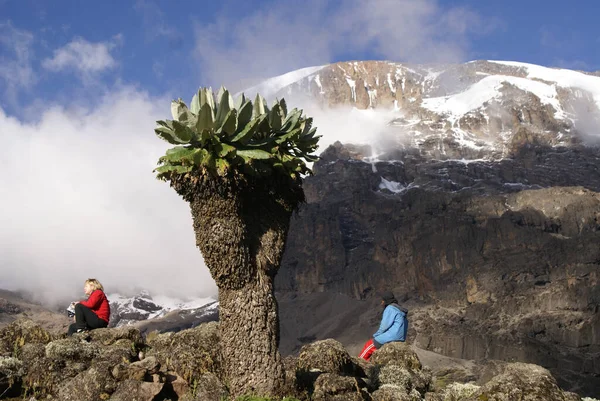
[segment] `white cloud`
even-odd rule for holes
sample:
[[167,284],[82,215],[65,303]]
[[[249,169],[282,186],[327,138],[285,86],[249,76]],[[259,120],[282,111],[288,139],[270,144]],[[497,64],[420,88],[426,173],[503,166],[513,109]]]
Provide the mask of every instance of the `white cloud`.
[[260,9],[242,19],[229,17],[226,9],[214,24],[196,26],[196,51],[205,85],[218,86],[223,84],[234,89],[249,85],[248,79],[260,79],[276,75],[307,66],[326,64],[344,58],[349,54],[371,53],[378,58],[409,62],[456,62],[466,60],[469,49],[469,36],[481,31],[487,32],[499,25],[497,21],[490,22],[476,13],[465,8],[441,8],[435,0],[347,0],[340,2],[317,0],[307,0],[303,5],[289,0],[283,0]]
[[110,292],[135,287],[176,296],[215,295],[216,288],[196,246],[189,207],[167,184],[156,180],[152,172],[158,158],[170,146],[157,138],[153,132],[155,121],[169,116],[169,98],[155,99],[129,88],[125,88],[106,96],[94,107],[53,107],[45,111],[37,123],[25,123],[8,116],[0,108],[0,167],[3,172],[0,188],[2,203],[0,210],[0,265],[1,287],[33,290],[41,297],[53,299],[80,294],[82,282],[89,277],[97,277]]
[[0,55],[0,88],[4,87],[4,94],[13,105],[17,102],[17,94],[20,89],[26,88],[30,88],[37,80],[31,64],[32,60],[31,48],[34,37],[30,32],[14,28],[10,22],[0,23]]
[[73,69],[83,74],[93,74],[114,68],[117,64],[115,60],[111,54],[111,50],[115,48],[122,39],[121,35],[117,35],[112,41],[108,42],[91,43],[82,38],[75,38],[71,42],[60,48],[55,50],[52,58],[47,58],[42,61],[42,66],[46,69],[56,72],[68,69]]

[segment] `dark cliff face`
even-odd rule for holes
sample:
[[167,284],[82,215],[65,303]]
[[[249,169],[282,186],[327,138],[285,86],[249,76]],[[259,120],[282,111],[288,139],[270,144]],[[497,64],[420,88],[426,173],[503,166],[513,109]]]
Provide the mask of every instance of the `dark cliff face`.
[[388,156],[391,161],[362,162],[370,149],[337,144],[324,152],[314,168],[316,174],[305,181],[307,203],[292,222],[286,251],[276,284],[279,291],[293,293],[340,293],[359,299],[369,299],[381,289],[390,289],[414,305],[411,323],[418,346],[451,356],[469,359],[513,359],[538,363],[554,370],[564,386],[574,389],[580,387],[587,393],[600,390],[600,320],[598,308],[600,301],[600,169],[599,153],[593,149],[523,148],[510,159],[494,162],[431,161],[400,151]]

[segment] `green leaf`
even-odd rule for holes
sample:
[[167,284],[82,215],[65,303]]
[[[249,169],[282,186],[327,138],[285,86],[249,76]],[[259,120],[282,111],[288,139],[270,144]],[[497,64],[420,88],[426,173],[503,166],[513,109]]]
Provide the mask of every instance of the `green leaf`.
[[222,85],[217,92],[216,99],[217,104],[220,104],[223,94],[226,90],[226,88]]
[[247,101],[239,108],[238,113],[238,130],[242,129],[251,121],[252,117],[253,110],[253,106],[252,102],[248,101]]
[[196,152],[194,152],[193,157],[193,163],[195,166],[199,166],[204,165],[204,161],[209,155],[209,153],[207,149],[201,148],[203,149],[195,149]]
[[[204,156],[201,162],[202,165],[209,169],[214,170],[216,166],[215,165],[215,160],[214,156],[210,153],[207,152]],[[207,151],[204,149],[203,149],[203,150]]]
[[218,127],[220,127],[224,122],[232,107],[233,99],[232,101],[231,96],[227,90],[222,87],[223,92],[219,91],[219,105],[217,110],[216,121]]
[[224,158],[228,156],[236,151],[236,147],[233,146],[225,143],[220,143],[214,146],[215,150],[219,156],[220,157]]
[[153,171],[158,173],[160,175],[171,172],[175,172],[179,174],[181,174],[189,172],[192,170],[192,166],[170,165],[166,165],[155,168]]
[[201,107],[200,111],[198,115],[198,118],[196,126],[196,130],[200,133],[204,131],[213,129],[214,125],[214,120],[213,113],[212,109],[208,103],[204,103]]
[[247,100],[243,92],[240,96],[239,95],[235,101],[235,103],[234,107],[239,110],[246,102]]
[[298,136],[301,132],[301,128],[297,128],[287,133],[280,136],[276,137],[276,143],[280,144],[285,142],[290,141],[294,142],[294,137]]
[[[214,110],[215,106],[214,100],[214,96],[211,88],[207,88],[202,88],[200,91],[200,107],[201,107],[205,104],[209,105],[211,109],[211,111]],[[213,115],[213,120],[214,118],[214,113]]]
[[164,127],[159,127],[154,129],[157,136],[171,144],[179,144],[184,143],[186,142],[181,142],[175,134],[170,128]]
[[256,118],[264,114],[265,112],[265,106],[263,102],[263,98],[257,93],[254,103],[253,108],[254,114],[252,115]]
[[171,111],[173,120],[179,120],[179,116],[182,110],[181,102],[180,98],[179,100],[173,100],[171,103]]
[[256,130],[256,137],[260,139],[266,138],[270,135],[271,131],[271,128],[269,123],[268,114],[264,114],[259,120],[260,120]]
[[311,130],[313,122],[313,118],[311,118],[309,117],[302,121],[301,125],[302,131],[302,136],[308,135]]
[[196,149],[182,146],[177,146],[167,150],[163,160],[173,163],[182,163],[183,160],[191,160],[191,157]]
[[284,98],[280,99],[282,100],[279,100],[279,104],[283,112],[283,118],[285,119],[288,113],[287,110],[287,104]]
[[282,125],[283,116],[282,115],[282,111],[280,106],[277,102],[271,110],[269,114],[269,122],[272,130],[277,131],[281,129]]
[[260,118],[255,119],[248,123],[245,128],[231,139],[231,142],[239,142],[245,144],[255,133],[258,126],[266,116],[264,115]]
[[237,151],[237,155],[238,155],[246,159],[246,158],[253,159],[269,159],[273,157],[274,156],[270,153],[263,150],[257,149],[238,149]]
[[222,158],[219,158],[215,160],[215,164],[218,174],[222,176],[226,174],[230,166],[230,163],[226,160]]
[[224,122],[220,128],[221,132],[225,133],[227,135],[231,135],[235,133],[237,128],[238,121],[237,116],[237,112],[235,109],[231,109],[225,118]]
[[262,147],[270,144],[274,142],[275,142],[276,138],[274,137],[267,137],[269,138],[259,139],[252,139],[245,144],[245,146],[252,147]]
[[289,131],[295,128],[301,116],[302,112],[302,110],[297,110],[295,107],[287,116],[287,117],[283,123],[282,130],[283,131]]
[[264,106],[264,112],[268,114],[269,114],[270,110],[268,106],[268,104],[265,98],[261,96],[262,102]]
[[173,128],[174,134],[179,142],[180,143],[188,143],[190,142],[192,138],[194,133],[193,132],[188,126],[178,121],[173,121],[172,124],[173,124]]
[[191,112],[197,115],[199,112],[201,107],[200,102],[200,91],[198,91],[198,93],[194,95],[190,104],[190,108]]

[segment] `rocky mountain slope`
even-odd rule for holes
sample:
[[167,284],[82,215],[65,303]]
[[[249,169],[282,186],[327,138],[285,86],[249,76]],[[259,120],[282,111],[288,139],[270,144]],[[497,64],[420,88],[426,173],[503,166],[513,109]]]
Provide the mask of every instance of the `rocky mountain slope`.
[[[15,400],[112,401],[217,401],[229,399],[222,372],[218,324],[208,323],[176,333],[153,334],[143,338],[138,330],[129,326],[118,328],[99,329],[65,338],[45,330],[30,320],[20,319],[0,330],[0,398]],[[457,383],[447,374],[434,374],[405,343],[387,344],[375,352],[369,363],[350,356],[339,342],[329,339],[304,345],[297,355],[284,359],[285,380],[281,387],[281,395],[301,400],[325,401],[340,400],[368,401],[411,400],[445,401],[460,400],[466,401],[518,399],[529,400],[582,401],[579,395],[561,390],[550,372],[538,366],[520,363],[495,363],[482,366],[478,375],[468,384]]]
[[[455,66],[412,66],[381,62],[342,63],[295,72],[269,81],[256,89],[268,94],[299,99],[311,109],[315,102],[326,109],[353,106],[351,113],[372,113],[374,132],[366,130],[358,145],[336,143],[326,150],[305,183],[307,202],[292,224],[282,267],[277,277],[277,289],[315,306],[313,293],[330,294],[321,301],[335,303],[335,293],[358,299],[371,299],[379,289],[393,289],[410,307],[414,341],[417,346],[452,357],[474,360],[497,359],[533,362],[551,369],[563,387],[592,395],[600,393],[600,329],[598,273],[600,266],[600,155],[594,141],[599,133],[600,78],[590,74],[508,62],[479,61]],[[289,347],[298,348],[303,341],[321,337],[316,327],[344,338],[344,330],[357,333],[377,319],[357,306],[355,316],[338,304],[331,318],[282,306],[282,328],[291,327],[296,339]],[[377,141],[377,130],[384,130],[385,142]]]

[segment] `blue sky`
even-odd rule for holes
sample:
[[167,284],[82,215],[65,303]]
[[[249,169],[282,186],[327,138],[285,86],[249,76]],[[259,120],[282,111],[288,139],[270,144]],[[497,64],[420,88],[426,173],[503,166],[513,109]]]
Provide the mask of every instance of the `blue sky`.
[[133,1],[82,1],[0,0],[0,76],[0,106],[6,112],[19,115],[19,110],[35,102],[64,103],[86,96],[90,91],[98,93],[125,85],[132,85],[151,94],[165,94],[187,98],[199,85],[224,85],[238,89],[259,79],[310,65],[357,59],[385,59],[408,62],[446,61],[457,62],[475,59],[500,59],[595,71],[600,69],[600,29],[597,21],[595,0],[582,0],[571,2],[544,0],[513,1],[447,0],[308,0],[304,2],[254,0],[214,2],[141,0]]
[[[3,174],[0,183],[0,274],[2,287],[31,289],[46,300],[77,293],[86,277],[97,276],[110,291],[133,287],[176,296],[215,295],[216,288],[195,245],[188,207],[169,186],[154,179],[153,169],[167,146],[154,135],[155,120],[170,118],[170,100],[179,97],[189,100],[198,87],[225,85],[233,91],[251,86],[262,79],[305,67],[346,60],[377,59],[405,62],[462,62],[475,59],[501,59],[588,70],[600,70],[599,33],[595,0],[554,1],[414,0],[311,0],[245,1],[115,0],[0,0],[0,168]],[[348,140],[348,129],[338,129],[348,118],[342,112],[317,121],[323,141]],[[370,119],[353,127],[357,136],[376,131]]]

